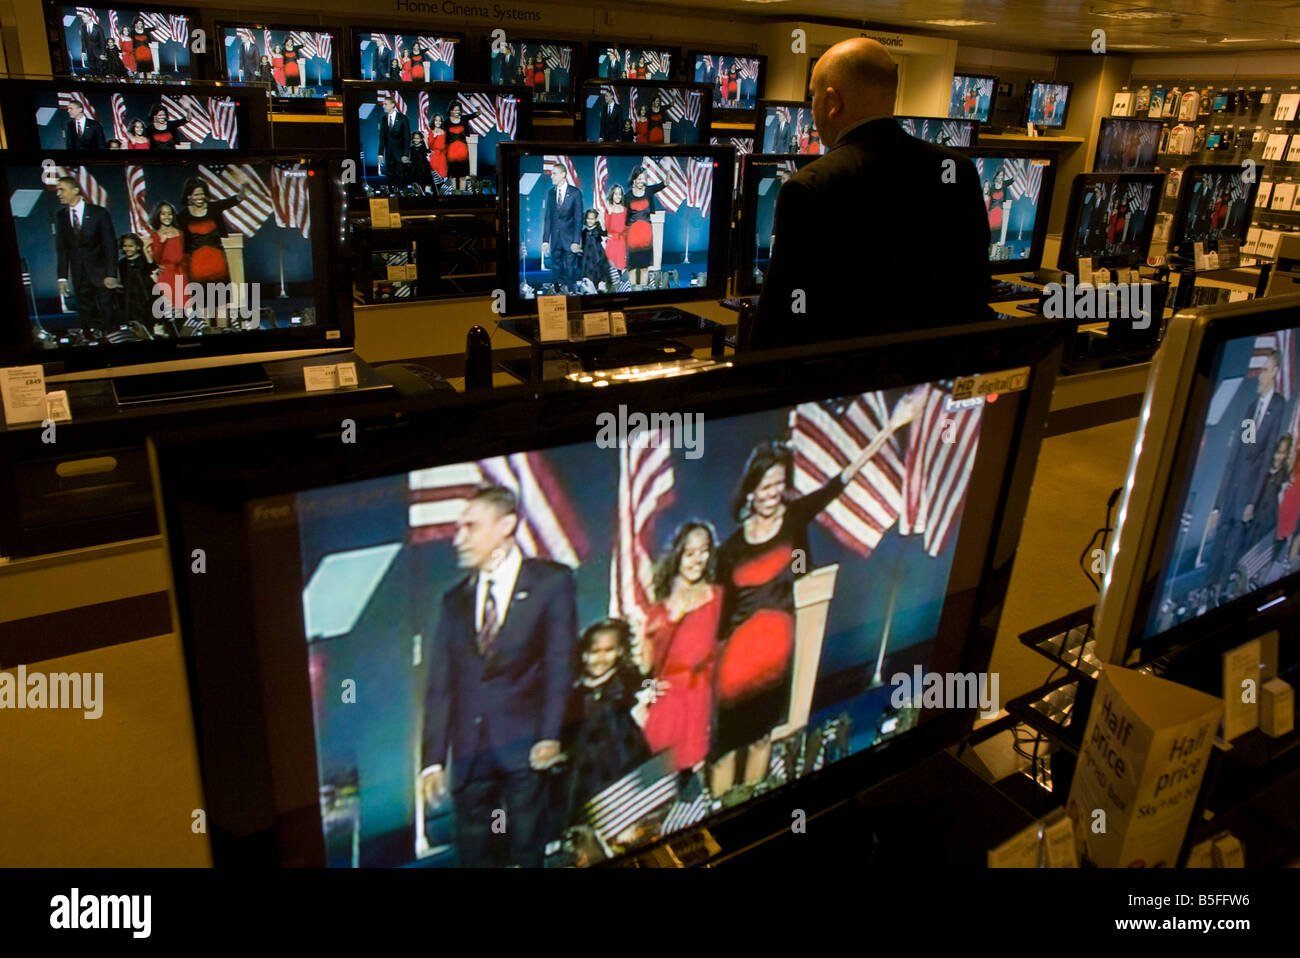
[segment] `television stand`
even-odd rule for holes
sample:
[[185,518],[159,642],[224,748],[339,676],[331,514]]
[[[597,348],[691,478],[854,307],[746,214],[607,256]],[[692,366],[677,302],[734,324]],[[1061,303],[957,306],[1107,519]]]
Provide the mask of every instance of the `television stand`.
[[112,379],[113,393],[118,406],[126,406],[229,395],[273,389],[273,383],[261,364],[247,363],[171,372],[119,377]]

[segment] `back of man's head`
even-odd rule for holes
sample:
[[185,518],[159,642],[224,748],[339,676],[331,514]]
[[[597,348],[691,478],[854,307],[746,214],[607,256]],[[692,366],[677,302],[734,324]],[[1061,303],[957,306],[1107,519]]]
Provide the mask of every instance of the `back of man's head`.
[[873,116],[892,115],[897,92],[898,66],[880,42],[866,38],[854,38],[834,45],[818,60],[811,78],[814,118],[824,144],[834,145],[843,130],[857,121]]

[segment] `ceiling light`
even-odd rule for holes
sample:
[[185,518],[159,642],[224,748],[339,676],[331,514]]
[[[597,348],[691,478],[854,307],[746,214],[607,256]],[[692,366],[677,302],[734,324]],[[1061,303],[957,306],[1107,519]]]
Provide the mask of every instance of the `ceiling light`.
[[988,25],[990,21],[979,20],[975,19],[928,19],[920,22],[931,25],[951,27],[962,27],[984,25]]
[[1161,49],[1159,45],[1136,43],[1112,43],[1108,46],[1113,49]]
[[1121,20],[1147,20],[1160,18],[1167,15],[1159,11],[1147,9],[1130,10],[1106,12],[1095,12],[1093,15],[1103,18]]

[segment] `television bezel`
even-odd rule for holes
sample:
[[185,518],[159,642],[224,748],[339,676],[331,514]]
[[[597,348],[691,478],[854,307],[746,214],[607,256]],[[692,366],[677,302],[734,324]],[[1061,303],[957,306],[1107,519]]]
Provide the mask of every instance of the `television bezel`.
[[[703,56],[741,57],[758,60],[758,68],[756,82],[755,106],[750,108],[713,106],[714,119],[721,122],[746,122],[758,111],[765,90],[768,58],[766,54],[754,52],[734,50],[704,49],[696,47],[686,49],[683,62],[686,66],[678,75],[685,75],[689,81],[694,82],[696,57]],[[712,89],[716,88],[716,84],[705,84]]]
[[1073,97],[1073,81],[1039,80],[1030,80],[1025,85],[1025,90],[1023,95],[1022,122],[1026,124],[1029,122],[1029,112],[1033,89],[1037,85],[1065,86],[1067,90],[1065,107],[1060,124],[1052,125],[1044,125],[1036,124],[1036,129],[1053,130],[1059,130],[1065,127],[1069,115],[1069,111]]
[[1015,260],[989,260],[990,276],[1038,269],[1041,265],[1048,230],[1056,171],[1059,154],[1049,149],[988,147],[978,145],[968,148],[955,149],[972,160],[977,157],[1042,160],[1049,160],[1045,169],[1039,195],[1039,207],[1036,217],[1034,235],[1028,256]]
[[[1179,233],[1185,226],[1192,183],[1196,174],[1208,172],[1230,173],[1241,175],[1244,171],[1241,164],[1193,164],[1182,169],[1179,182],[1179,190],[1168,236],[1167,248],[1186,257],[1194,241],[1179,240]],[[1247,209],[1249,214],[1244,218],[1239,241],[1243,243],[1251,225],[1260,185],[1260,176],[1256,175],[1248,183]],[[1217,244],[1218,239],[1209,242]]]
[[[587,61],[586,41],[569,37],[548,37],[531,33],[527,36],[507,37],[510,42],[518,44],[548,44],[571,47],[573,51],[571,55],[570,86],[569,94],[563,104],[533,102],[533,115],[568,116],[576,109],[577,90],[584,81]],[[483,68],[478,72],[482,78],[481,82],[493,86],[490,79],[491,71],[491,48],[493,40],[489,33],[480,38],[480,52]]]
[[267,29],[281,31],[289,30],[317,33],[328,33],[332,36],[330,57],[333,80],[333,87],[331,91],[315,97],[298,97],[281,95],[273,88],[267,88],[277,112],[300,114],[325,114],[328,99],[340,95],[342,82],[341,67],[342,60],[339,45],[340,38],[345,34],[345,28],[336,24],[318,23],[315,28],[279,22],[256,22],[249,20],[229,20],[222,18],[213,22],[214,40],[220,50],[216,57],[217,69],[224,78],[227,71],[225,36],[225,30],[245,28],[258,31]]
[[758,168],[770,162],[795,161],[799,170],[819,158],[819,154],[761,154],[749,153],[741,167],[740,180],[739,209],[737,217],[735,291],[737,296],[760,296],[764,286],[752,280],[752,271],[757,249],[757,242],[752,223],[757,198]]
[[[364,80],[360,74],[360,35],[373,33],[388,34],[433,36],[441,40],[454,40],[457,44],[452,80],[439,82],[462,82],[459,78],[464,67],[463,55],[468,51],[467,34],[460,30],[444,30],[435,27],[427,33],[408,33],[409,23],[402,26],[365,24],[348,26],[348,54],[347,75],[340,78],[345,82],[349,81],[383,83],[387,84],[395,81]],[[421,82],[419,81],[399,81],[403,82]]]
[[1119,173],[1078,173],[1071,185],[1056,268],[1064,272],[1077,274],[1078,258],[1070,238],[1077,232],[1079,207],[1087,188],[1098,182],[1117,181],[1124,177],[1148,180],[1153,184],[1152,203],[1144,228],[1146,253],[1141,255],[1135,254],[1130,258],[1108,257],[1093,257],[1094,268],[1116,269],[1133,268],[1145,265],[1149,255],[1166,173],[1139,173],[1123,172]]
[[600,77],[598,63],[604,50],[613,47],[617,49],[632,48],[660,53],[668,53],[670,57],[670,69],[667,81],[649,81],[653,82],[674,82],[682,73],[683,51],[682,47],[668,44],[651,43],[635,38],[612,38],[604,37],[588,40],[587,47],[586,73],[582,79],[599,81],[613,79]]
[[589,88],[601,88],[607,86],[634,86],[638,89],[664,89],[673,88],[699,92],[701,96],[701,107],[700,122],[696,125],[702,142],[712,135],[713,115],[711,101],[711,91],[708,84],[674,80],[604,80],[584,78],[574,90],[574,113],[573,142],[600,142],[586,140],[587,110],[585,102]]
[[[769,108],[789,107],[799,109],[807,109],[811,113],[812,104],[810,100],[790,100],[760,99],[756,107],[753,127],[751,133],[755,141],[756,153],[763,142],[765,127],[766,113]],[[792,154],[795,155],[823,155],[829,148],[823,143],[824,151],[818,154]],[[792,155],[772,153],[762,155]]]
[[[312,350],[335,350],[353,345],[354,323],[351,294],[338,245],[330,236],[332,225],[340,220],[335,164],[339,157],[306,154],[296,150],[185,150],[185,164],[249,164],[306,159],[321,176],[312,196],[312,253],[315,271],[317,323],[309,327],[129,343],[50,349],[38,349],[31,339],[29,307],[25,295],[19,296],[22,306],[8,311],[0,325],[0,361],[5,365],[44,364],[48,375],[103,370],[106,375],[131,375],[129,367],[177,361],[200,365],[216,357]],[[174,151],[63,151],[60,165],[66,167],[98,164],[154,166],[177,165]],[[8,168],[25,166],[40,167],[49,151],[25,152],[0,150],[0,187],[8,194]],[[0,267],[0,279],[16,290],[23,290],[21,265],[16,254]],[[0,237],[16,236],[12,212],[7,202],[0,211]]]
[[[983,125],[988,125],[992,124],[997,105],[999,77],[995,75],[965,72],[954,70],[952,79],[961,78],[988,79],[992,81],[992,92],[990,97],[987,115],[984,119],[950,116],[946,119],[975,119]],[[947,88],[949,104],[951,103],[951,79]]]
[[[51,57],[51,71],[54,78],[69,77],[78,82],[96,82],[93,78],[79,76],[73,73],[71,67],[72,60],[67,45],[60,13],[62,7],[75,5],[52,0],[42,0],[48,45]],[[168,5],[153,3],[132,4],[128,9],[153,13],[184,15],[188,17],[190,30],[204,26],[201,8],[184,5]],[[191,51],[190,81],[206,82],[205,69],[207,58],[196,55]],[[136,85],[147,86],[176,81],[127,81]],[[117,9],[110,3],[102,8],[91,9]]]
[[[1092,162],[1093,168],[1090,172],[1134,172],[1119,170],[1105,170],[1098,168],[1101,161],[1106,124],[1120,125],[1125,124],[1153,124],[1158,130],[1164,126],[1163,120],[1140,117],[1102,117],[1099,124],[1097,144]],[[1157,135],[1156,149],[1153,155],[1152,170],[1143,172],[1154,172],[1159,153],[1159,136]]]

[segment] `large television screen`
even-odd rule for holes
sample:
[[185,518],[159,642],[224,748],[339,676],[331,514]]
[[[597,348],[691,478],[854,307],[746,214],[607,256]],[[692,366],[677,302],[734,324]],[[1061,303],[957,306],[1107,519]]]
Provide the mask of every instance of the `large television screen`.
[[353,28],[353,79],[393,82],[446,82],[456,79],[457,69],[456,56],[462,39],[460,35],[437,32],[415,33],[388,32],[382,29]]
[[700,52],[691,53],[693,71],[692,78],[695,82],[708,84],[712,90],[712,103],[715,110],[729,110],[750,111],[755,109],[759,98],[763,95],[763,84],[767,57]]
[[1194,242],[1205,241],[1213,244],[1222,239],[1244,240],[1249,227],[1259,185],[1259,175],[1240,165],[1198,165],[1185,168],[1180,181],[1178,203],[1170,228],[1169,245],[1186,255]]
[[78,368],[143,361],[173,353],[187,343],[194,353],[255,351],[292,343],[299,346],[339,335],[330,279],[328,172],[323,162],[240,153],[234,160],[217,153],[186,155],[150,151],[137,154],[72,154],[57,162],[7,153],[0,168],[7,202],[2,229],[9,254],[6,269],[20,295],[7,315],[5,339],[21,354],[43,362],[64,360]]
[[971,120],[961,120],[908,116],[896,116],[895,118],[906,132],[910,135],[934,144],[950,147],[969,147],[975,143],[978,133],[978,122]]
[[668,80],[673,78],[675,59],[678,54],[676,48],[620,44],[608,44],[597,41],[590,44],[590,54],[595,61],[594,69],[587,75],[602,79]]
[[1094,172],[1154,172],[1162,126],[1161,121],[1126,118],[1104,117],[1100,122],[1097,152],[1094,163]]
[[1079,174],[1073,183],[1057,267],[1068,272],[1076,272],[1079,258],[1090,257],[1095,267],[1111,268],[1137,266],[1145,262],[1149,251],[1165,174]]
[[723,282],[725,230],[729,222],[731,150],[715,147],[588,147],[585,151],[559,145],[519,147],[503,154],[503,189],[509,189],[505,211],[508,262],[507,295],[525,311],[533,309],[536,296],[560,293],[624,298],[633,303],[651,297],[701,298]]
[[224,24],[219,31],[224,77],[233,82],[257,82],[267,84],[275,95],[286,97],[321,98],[336,92],[338,54],[335,33],[281,25],[272,26],[250,23]]
[[739,231],[740,241],[737,292],[753,295],[761,290],[775,245],[774,222],[776,202],[782,185],[802,167],[815,160],[816,156],[756,154],[745,158]]
[[360,186],[367,195],[493,204],[498,194],[497,146],[529,134],[532,103],[526,88],[446,83],[386,85],[351,81],[346,86],[345,110],[349,124],[349,149],[360,162]]
[[962,118],[976,120],[981,123],[988,123],[996,100],[998,78],[993,76],[955,74],[952,79],[948,116],[954,119]]
[[1047,157],[1030,155],[1022,152],[977,148],[968,152],[978,171],[988,217],[990,263],[995,272],[1008,272],[1018,268],[1038,268],[1045,234],[1051,195],[1052,160]]
[[653,144],[692,144],[702,142],[710,125],[711,111],[708,88],[700,84],[681,84],[634,81],[599,83],[589,81],[583,84],[579,97],[579,108],[576,124],[579,140],[589,142]]
[[811,107],[808,103],[799,101],[773,101],[765,100],[760,102],[755,131],[756,142],[761,143],[762,149],[758,152],[778,154],[824,154],[827,149],[821,140],[814,121]]
[[534,108],[562,110],[572,106],[576,80],[580,75],[583,53],[582,43],[539,39],[516,39],[508,37],[500,42],[491,38],[484,38],[488,47],[489,81],[492,85],[523,86],[531,89]]
[[165,6],[101,7],[81,7],[46,1],[47,20],[60,45],[51,44],[55,72],[69,74],[75,77],[145,82],[194,79],[197,75],[191,59],[190,30],[198,27],[196,12],[189,8]]

